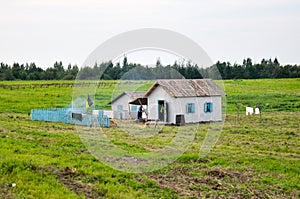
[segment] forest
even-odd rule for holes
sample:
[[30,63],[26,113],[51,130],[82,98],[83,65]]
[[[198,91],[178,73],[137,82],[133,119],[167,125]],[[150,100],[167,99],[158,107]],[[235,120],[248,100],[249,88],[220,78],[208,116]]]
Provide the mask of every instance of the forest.
[[146,80],[157,79],[172,79],[184,78],[189,79],[206,78],[219,79],[211,74],[216,74],[214,70],[218,69],[222,79],[250,79],[273,78],[300,78],[300,65],[281,65],[277,58],[273,59],[262,59],[260,63],[253,63],[251,58],[244,59],[242,64],[223,62],[218,61],[212,66],[208,68],[202,68],[194,64],[190,61],[184,62],[180,62],[175,61],[173,65],[163,65],[159,59],[157,59],[155,66],[151,67],[135,63],[128,63],[126,55],[123,59],[122,63],[113,63],[110,61],[99,64],[95,63],[92,67],[88,66],[80,67],[70,64],[65,67],[62,62],[55,62],[53,66],[45,68],[39,67],[34,63],[26,63],[24,64],[14,63],[10,65],[0,62],[0,81],[7,80],[70,80],[81,79],[85,80],[90,79],[119,80],[117,79],[142,79]]

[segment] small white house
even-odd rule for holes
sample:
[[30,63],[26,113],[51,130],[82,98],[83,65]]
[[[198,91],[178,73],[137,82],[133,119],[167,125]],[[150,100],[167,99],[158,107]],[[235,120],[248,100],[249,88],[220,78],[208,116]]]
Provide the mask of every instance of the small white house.
[[210,79],[167,79],[165,80],[157,80],[147,92],[141,97],[131,101],[130,104],[137,104],[143,101],[143,105],[147,105],[147,120],[157,120],[161,123],[182,125],[186,123],[193,123],[213,121],[222,121],[222,98],[225,94],[223,90],[215,83]]
[[109,104],[111,104],[113,113],[113,118],[116,119],[135,119],[139,106],[140,105],[129,104],[130,101],[137,98],[142,98],[140,97],[144,96],[145,92],[124,92],[112,100]]

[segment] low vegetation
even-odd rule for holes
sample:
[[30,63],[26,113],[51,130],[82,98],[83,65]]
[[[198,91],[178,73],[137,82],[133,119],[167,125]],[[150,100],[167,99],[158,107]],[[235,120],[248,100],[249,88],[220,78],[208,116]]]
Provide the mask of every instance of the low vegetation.
[[[210,124],[199,124],[194,140],[186,152],[176,161],[164,168],[151,172],[139,174],[130,173],[114,170],[98,160],[88,151],[80,138],[75,126],[66,124],[31,121],[29,113],[32,108],[67,107],[72,99],[72,88],[66,87],[32,88],[28,87],[15,89],[0,88],[0,198],[202,198],[300,198],[300,160],[299,92],[300,79],[281,79],[279,80],[229,80],[225,82],[228,103],[226,121],[217,143],[206,157],[198,159],[199,150]],[[103,133],[118,147],[136,153],[149,153],[166,145],[175,134],[174,127],[163,127],[159,133],[147,138],[128,135],[118,127],[102,128]],[[106,107],[116,84],[99,88],[104,97],[94,98],[99,107]],[[263,104],[263,114],[261,123],[259,115],[248,116],[244,115],[244,106],[254,106],[259,103]],[[239,121],[237,119],[237,102],[242,104]],[[145,84],[144,89],[151,84]],[[183,128],[192,128],[191,125]]]

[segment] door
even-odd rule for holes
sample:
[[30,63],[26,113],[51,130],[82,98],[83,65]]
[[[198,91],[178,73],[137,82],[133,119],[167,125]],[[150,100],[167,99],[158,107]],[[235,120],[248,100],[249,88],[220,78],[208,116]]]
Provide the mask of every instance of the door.
[[159,100],[158,103],[158,120],[160,121],[164,121],[164,100]]
[[167,122],[168,117],[167,104],[165,100],[158,100],[158,120],[160,121]]
[[117,108],[117,115],[119,120],[123,119],[122,118],[123,106],[122,105],[118,105]]

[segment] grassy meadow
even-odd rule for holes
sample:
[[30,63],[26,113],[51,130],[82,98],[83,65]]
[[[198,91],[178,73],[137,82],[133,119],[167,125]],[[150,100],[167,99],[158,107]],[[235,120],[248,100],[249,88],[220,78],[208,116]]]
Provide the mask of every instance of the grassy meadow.
[[[300,188],[300,79],[264,79],[262,80],[228,80],[224,81],[227,102],[225,123],[217,143],[206,157],[199,159],[198,155],[202,143],[205,138],[209,124],[199,124],[194,140],[185,153],[177,160],[166,167],[156,171],[138,174],[124,172],[113,169],[96,159],[86,148],[79,136],[75,126],[66,124],[35,121],[31,121],[29,113],[31,109],[57,107],[66,107],[71,104],[73,93],[73,87],[33,87],[29,86],[4,88],[0,88],[0,198],[300,198]],[[165,146],[176,135],[176,127],[166,126],[161,129],[159,134],[147,138],[131,136],[117,127],[101,129],[113,143],[121,148],[138,154],[149,153]],[[113,93],[119,93],[123,88],[118,88],[118,83],[111,81],[103,81],[110,83],[97,87],[94,101],[99,109],[109,109],[108,103],[111,99]],[[262,118],[261,123],[258,115],[245,116],[245,106],[254,106],[259,103],[263,105]],[[139,82],[137,86],[132,82],[125,85],[130,89],[145,90],[150,86],[152,82]],[[25,84],[45,84],[50,83],[44,81],[28,82],[0,82],[0,85]],[[237,102],[242,104],[240,120],[237,120]],[[57,81],[52,83],[72,83],[72,81]],[[186,125],[186,129],[193,128]]]

